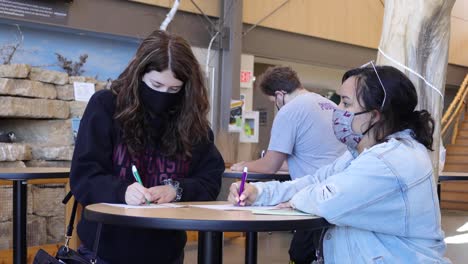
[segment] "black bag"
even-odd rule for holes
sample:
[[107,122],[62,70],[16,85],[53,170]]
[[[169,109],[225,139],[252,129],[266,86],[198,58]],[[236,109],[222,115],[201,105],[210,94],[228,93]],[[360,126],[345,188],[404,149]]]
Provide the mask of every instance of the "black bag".
[[304,230],[294,232],[293,238],[290,245],[289,253],[291,262],[297,264],[305,264],[312,263],[312,261],[316,260],[316,246],[315,248],[316,243],[317,231],[319,236],[321,231],[312,230],[314,231]]
[[56,264],[61,263],[56,258],[52,256],[48,253],[42,249],[39,249],[35,256],[34,261],[33,259],[33,264]]
[[[61,246],[58,250],[56,256],[54,257],[42,249],[38,250],[33,261],[33,264],[91,264],[96,264],[97,255],[94,255],[92,260],[90,261],[83,257],[76,251],[70,248],[69,247],[69,242],[71,238],[73,232],[74,226],[74,221],[76,214],[78,202],[75,199],[73,206],[72,213],[67,228],[65,245]],[[72,195],[71,191],[65,197],[61,203],[67,204]],[[94,252],[97,252],[97,245],[95,245]]]
[[51,255],[42,249],[39,249],[33,261],[33,264],[64,264],[62,263],[71,264],[88,264],[96,262],[89,261],[83,257],[77,252],[65,246],[61,246],[58,251],[56,257],[51,256]]

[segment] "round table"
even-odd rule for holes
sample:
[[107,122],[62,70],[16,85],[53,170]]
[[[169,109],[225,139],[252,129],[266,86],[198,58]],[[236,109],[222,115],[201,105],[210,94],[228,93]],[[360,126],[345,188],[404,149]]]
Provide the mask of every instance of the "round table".
[[27,257],[26,227],[27,207],[27,180],[38,179],[63,178],[68,178],[70,170],[69,168],[53,168],[49,167],[45,168],[35,168],[31,167],[27,168],[0,168],[0,179],[13,181],[13,264],[22,264],[26,263]]
[[[226,204],[226,202],[193,202],[189,203],[177,203],[186,206],[181,208],[126,208],[103,204],[95,204],[86,206],[84,213],[84,217],[89,220],[98,222],[99,225],[108,224],[134,227],[191,231],[199,231],[198,252],[198,263],[222,263],[222,232],[233,231],[242,232],[246,232],[246,248],[245,263],[256,263],[257,259],[257,232],[264,231],[280,231],[320,229],[331,225],[324,218],[313,216],[256,215],[249,211],[224,211],[194,207],[190,207],[190,205],[199,204],[203,205],[222,204]],[[98,236],[100,231],[98,227]]]
[[[275,173],[271,174],[269,173],[265,173],[249,172],[248,175],[247,180],[271,180],[286,181],[291,180],[290,175],[288,172],[283,172],[282,171]],[[242,171],[233,171],[229,169],[226,169],[223,174],[223,177],[230,178],[241,179],[242,175]]]

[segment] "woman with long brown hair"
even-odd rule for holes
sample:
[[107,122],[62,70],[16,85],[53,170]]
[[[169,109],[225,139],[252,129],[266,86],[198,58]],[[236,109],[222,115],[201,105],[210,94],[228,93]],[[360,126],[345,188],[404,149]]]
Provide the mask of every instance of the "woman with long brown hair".
[[[123,203],[138,205],[146,202],[157,203],[164,203],[176,201],[192,201],[215,200],[220,190],[224,162],[213,142],[213,135],[206,117],[209,107],[201,69],[189,45],[183,38],[161,31],[155,31],[143,40],[134,57],[118,79],[113,82],[110,90],[99,91],[91,98],[81,121],[71,168],[70,181],[72,191],[78,201],[84,206],[94,203]],[[104,226],[101,235],[98,255],[99,259],[98,263],[183,263],[183,252],[186,241],[186,232],[167,230],[151,230],[110,226]],[[91,249],[95,238],[97,225],[82,218],[78,226],[78,234],[82,242],[78,252],[88,257],[92,255]],[[139,172],[143,184],[137,183],[132,174],[132,167]]]

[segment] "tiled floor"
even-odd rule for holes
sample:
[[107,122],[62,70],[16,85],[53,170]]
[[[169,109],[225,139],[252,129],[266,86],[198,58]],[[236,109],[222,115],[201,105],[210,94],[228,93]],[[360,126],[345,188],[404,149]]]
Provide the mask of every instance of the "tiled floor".
[[[442,222],[443,228],[446,234],[446,241],[448,246],[446,256],[455,264],[463,264],[468,263],[468,212],[450,211],[442,211]],[[258,252],[258,264],[287,264],[289,259],[288,252],[289,245],[292,234],[289,232],[273,232],[272,234],[264,233],[259,233]],[[244,239],[240,238],[236,239],[225,240],[223,251],[223,264],[239,264],[244,263]],[[185,264],[193,264],[197,263],[197,242],[187,244],[185,252]]]
[[468,263],[468,212],[464,211],[442,211],[442,226],[445,233],[446,238],[447,248],[446,256],[455,264],[463,264]]

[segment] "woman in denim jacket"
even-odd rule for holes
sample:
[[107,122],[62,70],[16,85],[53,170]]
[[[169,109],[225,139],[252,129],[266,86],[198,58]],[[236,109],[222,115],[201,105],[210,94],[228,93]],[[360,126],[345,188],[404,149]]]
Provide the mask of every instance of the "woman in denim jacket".
[[247,184],[242,195],[238,196],[238,184],[234,183],[230,188],[229,201],[235,203],[240,200],[240,205],[273,205],[280,204],[285,207],[292,207],[305,212],[321,216],[334,225],[323,235],[323,254],[325,263],[451,263],[444,256],[445,251],[444,234],[441,228],[441,216],[431,161],[428,152],[432,146],[432,136],[434,129],[434,122],[427,110],[415,111],[418,100],[414,85],[402,72],[390,66],[376,66],[370,62],[370,67],[358,68],[346,72],[342,80],[342,85],[337,91],[341,98],[341,102],[335,112],[332,120],[335,134],[340,141],[347,145],[348,151],[333,163],[320,169],[316,173],[288,182],[268,182]]

